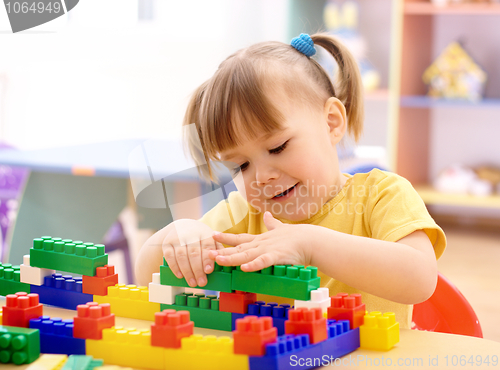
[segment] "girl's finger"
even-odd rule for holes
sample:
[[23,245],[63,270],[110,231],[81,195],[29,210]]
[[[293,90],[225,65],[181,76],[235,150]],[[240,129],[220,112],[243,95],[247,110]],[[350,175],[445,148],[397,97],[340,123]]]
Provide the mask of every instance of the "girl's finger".
[[178,245],[174,247],[175,253],[175,257],[180,270],[186,281],[190,287],[194,287],[197,285],[190,263],[187,249],[187,245]]
[[221,243],[233,246],[236,246],[243,243],[247,243],[254,240],[257,235],[247,234],[240,234],[220,233],[214,233],[213,238],[217,241]]
[[[242,251],[227,255],[218,255],[215,260],[219,265],[224,266],[238,266],[249,262],[253,260],[259,256],[260,251],[256,248],[249,248]],[[229,247],[225,249],[230,249]]]
[[202,250],[201,241],[197,241],[191,243],[187,245],[187,249],[188,257],[192,272],[193,272],[195,281],[195,286],[197,285],[202,286],[206,285],[207,281],[202,262]]
[[177,278],[182,278],[183,276],[180,270],[176,260],[174,247],[173,245],[169,243],[170,244],[164,244],[162,247],[163,255],[165,259],[166,262],[171,270]]
[[210,238],[211,239],[205,239],[201,241],[201,245],[202,257],[201,256],[203,270],[205,274],[208,274],[212,272],[214,267],[214,263],[213,259],[210,258],[209,252],[211,251],[215,251],[217,248],[216,244],[218,243],[214,241],[214,240]]
[[241,267],[242,271],[247,272],[257,271],[273,265],[275,264],[275,262],[271,254],[267,253],[266,254],[262,254],[258,256],[258,257],[247,263],[242,264]]
[[213,250],[209,252],[209,258],[214,259],[218,256],[227,256],[242,252],[249,249],[254,248],[257,246],[253,243],[245,243],[241,244],[237,245],[239,246],[233,247],[224,248],[217,250]]

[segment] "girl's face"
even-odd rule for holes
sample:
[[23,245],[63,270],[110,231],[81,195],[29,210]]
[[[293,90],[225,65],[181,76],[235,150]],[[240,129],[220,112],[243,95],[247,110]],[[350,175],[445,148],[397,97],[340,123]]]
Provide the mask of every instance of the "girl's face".
[[337,194],[345,183],[346,179],[339,170],[336,146],[344,134],[346,126],[345,108],[337,98],[329,98],[323,109],[312,109],[291,102],[287,103],[272,101],[282,108],[284,119],[282,131],[272,133],[244,143],[240,146],[220,153],[220,159],[234,163],[232,171],[235,176],[235,182],[239,191],[246,196],[247,201],[259,212],[269,211],[276,217],[296,221],[305,220],[318,212],[323,205]]

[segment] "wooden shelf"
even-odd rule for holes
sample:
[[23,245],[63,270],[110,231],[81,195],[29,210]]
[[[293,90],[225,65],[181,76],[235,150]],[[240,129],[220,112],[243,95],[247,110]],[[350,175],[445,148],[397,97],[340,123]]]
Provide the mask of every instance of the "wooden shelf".
[[370,91],[366,91],[364,92],[364,96],[365,100],[370,101],[387,101],[389,98],[389,90],[387,89],[378,89],[376,90]]
[[434,98],[427,96],[401,96],[400,103],[401,107],[418,108],[449,107],[452,108],[488,108],[486,107],[500,108],[500,99],[489,98],[485,98],[481,100],[477,101],[471,101],[463,99],[454,99]]
[[491,3],[451,4],[443,6],[437,6],[429,2],[408,2],[404,4],[404,14],[407,15],[476,15],[500,15],[500,4]]
[[469,207],[481,208],[500,209],[500,195],[496,194],[489,196],[478,196],[458,194],[443,193],[436,190],[431,185],[416,185],[415,188],[425,203],[429,205],[445,205]]

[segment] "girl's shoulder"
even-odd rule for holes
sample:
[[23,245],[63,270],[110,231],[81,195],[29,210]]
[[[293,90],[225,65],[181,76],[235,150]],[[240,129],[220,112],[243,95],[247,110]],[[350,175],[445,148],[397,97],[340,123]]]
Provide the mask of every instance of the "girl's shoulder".
[[406,185],[411,185],[409,181],[403,177],[395,173],[377,168],[375,168],[368,172],[358,173],[352,175],[351,183],[356,184],[364,184],[373,185],[378,184],[387,186],[392,185],[399,185],[397,184]]

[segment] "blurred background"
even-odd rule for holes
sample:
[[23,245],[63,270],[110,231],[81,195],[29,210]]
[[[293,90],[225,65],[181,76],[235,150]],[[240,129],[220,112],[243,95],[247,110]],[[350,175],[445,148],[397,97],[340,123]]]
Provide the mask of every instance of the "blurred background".
[[[191,92],[212,75],[221,61],[235,51],[260,41],[275,40],[287,42],[302,32],[326,31],[341,37],[358,59],[364,80],[366,117],[364,135],[357,145],[348,140],[342,153],[342,164],[345,171],[358,172],[377,167],[394,171],[408,178],[420,193],[433,216],[448,234],[449,247],[439,262],[440,271],[455,283],[476,310],[486,338],[500,341],[500,295],[498,262],[500,258],[500,125],[500,48],[497,41],[500,37],[500,5],[494,2],[371,0],[346,1],[306,0],[83,0],[64,16],[32,29],[12,34],[6,11],[0,10],[0,141],[6,154],[0,153],[0,199],[3,262],[21,263],[14,251],[30,248],[15,237],[36,224],[48,225],[60,222],[47,211],[45,217],[33,218],[34,210],[54,203],[41,186],[57,178],[57,184],[89,175],[107,180],[111,178],[127,178],[126,158],[120,164],[120,175],[113,171],[113,163],[99,176],[98,164],[115,151],[109,142],[135,143],[154,138],[178,143],[181,136],[181,121]],[[134,282],[130,266],[138,249],[149,235],[168,221],[142,224],[147,211],[135,205],[130,185],[114,183],[110,187],[125,200],[115,206],[118,218],[100,221],[102,230],[89,226],[88,234],[92,232],[115,247],[110,254],[124,282]],[[81,209],[102,185],[85,183],[80,190],[77,209]],[[88,164],[83,153],[92,154],[93,148],[109,148],[95,163]],[[68,172],[52,164],[64,157],[75,159],[66,164]],[[319,61],[334,74],[335,64],[320,54]],[[448,47],[457,41],[465,53],[455,55]],[[61,229],[62,237],[77,237],[68,229]],[[198,218],[202,205],[187,215]],[[135,145],[126,146],[125,158]],[[90,216],[82,215],[80,228]]]

